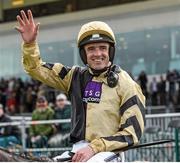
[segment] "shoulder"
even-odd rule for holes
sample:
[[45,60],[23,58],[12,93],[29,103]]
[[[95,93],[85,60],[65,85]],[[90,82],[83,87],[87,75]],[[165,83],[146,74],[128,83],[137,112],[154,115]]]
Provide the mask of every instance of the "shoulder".
[[40,114],[39,113],[39,112],[36,108],[32,113],[32,117],[34,117]]
[[84,72],[88,72],[88,68],[87,67],[73,66],[73,68],[75,73],[83,74]]
[[90,75],[89,71],[87,67],[83,67],[75,66],[73,67],[74,69],[72,79],[72,80],[76,80],[74,81],[79,80],[80,80],[84,78],[85,77],[90,76]]
[[55,75],[59,75],[59,74],[62,70],[64,74],[65,72],[66,74],[74,69],[73,68],[73,67],[66,66],[60,63],[54,63],[52,64],[48,63],[44,63],[43,66],[52,70],[57,74]]
[[47,107],[49,108],[47,109],[49,113],[54,113],[54,111],[51,107]]
[[63,109],[67,112],[70,112],[71,110],[71,106],[72,105],[68,104],[64,106],[66,107]]
[[126,72],[128,71],[126,71],[121,68],[119,74],[120,79],[127,81],[134,82],[133,78]]
[[125,89],[129,89],[134,87],[137,86],[136,80],[135,82],[134,79],[124,70],[122,68],[119,74],[119,84],[120,88]]
[[88,71],[88,68],[87,67],[83,67],[77,66],[76,65],[71,67],[63,65],[64,64],[58,63],[54,63],[52,67],[52,71],[53,69],[56,74],[57,75],[70,73],[75,74],[82,74],[87,71]]

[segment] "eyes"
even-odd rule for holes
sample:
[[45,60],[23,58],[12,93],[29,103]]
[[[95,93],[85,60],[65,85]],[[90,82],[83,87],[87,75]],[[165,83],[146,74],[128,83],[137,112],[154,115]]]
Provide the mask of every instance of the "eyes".
[[105,45],[101,45],[99,46],[90,46],[86,48],[86,51],[89,53],[94,53],[97,49],[102,52],[108,52],[109,47]]

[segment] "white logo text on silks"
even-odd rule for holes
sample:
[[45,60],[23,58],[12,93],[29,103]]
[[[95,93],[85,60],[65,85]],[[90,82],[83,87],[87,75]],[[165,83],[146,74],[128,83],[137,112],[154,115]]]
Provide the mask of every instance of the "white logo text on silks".
[[99,103],[100,101],[102,90],[102,83],[93,81],[89,81],[91,82],[88,82],[84,91],[83,100],[83,101],[87,103],[88,102],[95,103]]

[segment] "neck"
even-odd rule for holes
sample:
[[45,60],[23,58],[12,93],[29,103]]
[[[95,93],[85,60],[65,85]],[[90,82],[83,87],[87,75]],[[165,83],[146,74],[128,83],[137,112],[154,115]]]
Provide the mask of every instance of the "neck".
[[109,62],[108,66],[103,68],[104,69],[97,70],[90,67],[89,66],[90,65],[85,65],[89,68],[91,68],[90,69],[92,72],[94,76],[98,76],[102,73],[109,70],[109,68],[113,65],[111,64],[113,63]]
[[106,67],[100,70],[97,70],[90,68],[93,73],[94,76],[98,76],[102,73],[108,70],[109,67]]

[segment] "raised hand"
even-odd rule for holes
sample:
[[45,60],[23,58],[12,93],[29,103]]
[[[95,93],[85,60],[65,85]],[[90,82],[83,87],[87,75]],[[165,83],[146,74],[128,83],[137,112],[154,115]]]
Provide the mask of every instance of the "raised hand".
[[17,20],[19,24],[19,26],[16,26],[15,29],[21,33],[22,38],[25,43],[34,43],[32,42],[36,41],[37,36],[39,29],[39,27],[40,23],[35,24],[31,10],[28,10],[27,12],[27,16],[23,10],[21,10],[21,16],[17,15]]

